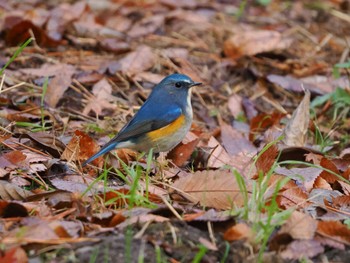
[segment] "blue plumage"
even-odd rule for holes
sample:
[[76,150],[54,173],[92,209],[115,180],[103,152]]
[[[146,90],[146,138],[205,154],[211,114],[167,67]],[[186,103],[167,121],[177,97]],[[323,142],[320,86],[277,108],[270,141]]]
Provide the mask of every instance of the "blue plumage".
[[[121,148],[128,148],[141,151],[147,151],[153,147],[155,152],[168,151],[181,141],[190,128],[192,120],[192,109],[190,101],[190,87],[202,84],[193,81],[188,76],[180,74],[173,74],[162,80],[159,84],[155,86],[147,100],[140,109],[134,116],[120,131],[112,140],[102,147],[100,151],[85,161],[83,166],[102,155],[114,149]],[[168,138],[162,138],[159,140],[151,140],[147,134],[153,131],[164,128],[174,122],[183,115],[185,120],[183,124],[171,133]]]

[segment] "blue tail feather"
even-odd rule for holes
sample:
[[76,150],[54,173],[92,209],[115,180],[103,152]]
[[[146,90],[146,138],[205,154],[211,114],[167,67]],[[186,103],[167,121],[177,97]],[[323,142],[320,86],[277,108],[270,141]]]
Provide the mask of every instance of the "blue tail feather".
[[118,143],[119,142],[115,142],[111,141],[112,142],[107,143],[101,150],[92,156],[81,165],[84,166],[101,156],[110,151],[116,148],[116,147]]

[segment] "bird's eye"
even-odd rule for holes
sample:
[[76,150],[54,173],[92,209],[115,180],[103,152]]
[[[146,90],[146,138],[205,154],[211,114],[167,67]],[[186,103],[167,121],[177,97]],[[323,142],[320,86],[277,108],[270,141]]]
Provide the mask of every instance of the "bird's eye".
[[176,82],[175,85],[176,88],[178,88],[182,87],[182,83],[180,82]]

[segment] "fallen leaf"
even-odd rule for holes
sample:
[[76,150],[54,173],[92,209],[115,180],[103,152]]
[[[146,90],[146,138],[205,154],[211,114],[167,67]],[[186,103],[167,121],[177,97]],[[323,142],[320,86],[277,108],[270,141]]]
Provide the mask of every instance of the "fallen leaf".
[[350,214],[350,196],[348,195],[343,195],[345,196],[332,197],[332,206],[337,208],[344,212],[346,212]]
[[307,133],[310,120],[310,92],[306,91],[303,99],[297,108],[293,113],[291,118],[284,129],[283,133],[284,137],[283,139],[283,143],[288,146],[301,146],[299,147],[305,146],[307,138]]
[[295,78],[291,76],[283,76],[271,74],[266,77],[269,81],[280,86],[285,89],[294,92],[301,93],[305,90],[309,90],[312,94],[321,95],[327,94],[332,92],[338,87],[345,87],[343,88],[349,87],[349,82],[347,78],[343,77],[338,79],[334,79],[326,76],[317,75],[299,79]]
[[86,115],[92,110],[98,116],[100,116],[104,108],[105,109],[115,109],[116,105],[111,104],[110,102],[113,98],[112,91],[112,87],[109,83],[106,78],[103,78],[95,84],[92,89],[92,93],[94,94],[94,97],[90,98],[89,101],[85,107],[82,114]]
[[313,240],[295,240],[288,244],[286,249],[279,253],[283,259],[293,259],[298,260],[302,258],[312,258],[324,252],[324,248],[320,243],[320,242]]
[[302,213],[298,211],[293,211],[291,215],[279,231],[279,233],[286,233],[290,235],[293,239],[305,239],[312,240],[315,235],[317,227],[317,221],[308,215],[304,213]]
[[49,81],[45,98],[45,102],[54,109],[64,93],[69,87],[72,81],[72,77],[76,70],[74,66],[68,64],[62,63],[52,65],[50,64],[43,64],[41,68],[37,69],[31,69],[33,68],[25,69],[20,70],[26,74],[28,74],[40,77],[52,77]]
[[[339,171],[335,164],[330,160],[324,157],[324,158],[321,159],[320,166],[321,166],[326,169],[322,171],[320,175],[321,179],[322,178],[329,183],[332,184],[341,178],[341,175],[339,175]],[[332,171],[334,173],[331,173]],[[329,171],[327,171],[328,169]],[[329,172],[330,170],[331,172]]]
[[87,3],[83,1],[78,1],[72,5],[68,3],[62,3],[56,6],[52,9],[51,14],[46,26],[49,36],[56,40],[60,40],[62,37],[62,35],[66,29],[67,25],[73,21],[80,18],[87,9]]
[[314,183],[313,188],[316,189],[323,189],[332,190],[331,184],[326,181],[326,180],[321,177],[317,177]]
[[233,117],[237,118],[242,112],[243,111],[242,106],[242,97],[237,94],[234,94],[230,96],[228,100],[228,107]]
[[22,135],[23,137],[27,137],[31,139],[36,143],[38,144],[48,152],[54,156],[55,158],[59,157],[65,148],[65,146],[57,137],[52,134],[45,132],[30,132]]
[[150,214],[143,214],[139,215],[134,215],[116,226],[117,229],[123,229],[127,227],[136,223],[141,224],[143,224],[149,222],[165,222],[169,221],[169,218],[168,218],[161,216]]
[[156,14],[154,15],[145,17],[142,20],[137,22],[127,33],[130,37],[135,38],[139,38],[143,36],[148,35],[164,27],[165,15],[163,14]]
[[317,229],[317,233],[323,236],[342,243],[348,245],[350,245],[350,229],[339,221],[319,221]]
[[343,213],[337,209],[331,209],[331,206],[326,204],[332,203],[333,198],[343,195],[339,191],[324,189],[314,188],[310,193],[308,198],[309,200],[309,206],[306,208],[308,212],[313,218],[318,219],[325,221],[345,220],[349,217],[347,213]]
[[350,185],[347,183],[339,180],[335,183],[340,185],[338,186],[340,187],[335,188],[337,189],[341,189],[344,193],[346,195],[350,195]]
[[200,171],[190,174],[186,177],[183,177],[176,181],[172,186],[179,194],[184,194],[187,199],[194,203],[200,203],[201,206],[210,207],[218,209],[229,209],[235,206],[241,207],[244,203],[244,194],[240,192],[240,190],[235,177],[231,171],[218,170],[216,171]]
[[295,187],[296,188],[291,188],[284,191],[277,196],[276,201],[279,205],[281,208],[286,209],[293,207],[305,207],[307,204],[307,200],[308,196],[305,192],[300,189]]
[[157,57],[149,46],[141,45],[134,51],[129,53],[123,58],[118,61],[111,62],[108,67],[110,74],[114,74],[118,71],[128,74],[132,76],[144,71],[150,68],[156,63]]
[[242,31],[236,34],[228,39],[224,42],[224,52],[226,56],[235,59],[246,55],[251,56],[259,53],[268,52],[280,49],[285,49],[289,47],[292,43],[291,39],[286,38],[280,33],[276,31],[264,30],[248,30],[246,31]]
[[164,80],[164,76],[162,75],[149,72],[141,72],[136,75],[134,79],[137,81],[142,81],[149,82],[153,84],[158,84],[163,78]]
[[228,164],[230,164],[230,157],[226,151],[216,139],[212,136],[211,136],[208,142],[208,147],[211,149],[210,152],[209,158],[207,164],[208,167],[217,168],[223,167],[224,166]]
[[0,262],[5,263],[26,263],[28,262],[28,258],[26,253],[24,249],[19,246],[17,246],[7,249],[0,254]]
[[[99,146],[92,138],[82,131],[76,130],[74,135],[64,151],[61,156],[61,160],[62,159],[70,161],[82,161],[86,160],[98,151],[100,147]],[[92,163],[98,166],[102,165],[103,160],[101,156],[92,162]]]
[[280,120],[286,115],[278,112],[275,112],[271,114],[267,114],[263,113],[256,116],[251,119],[250,124],[250,129],[249,140],[253,142],[259,134],[263,133],[265,131],[269,128],[275,125],[279,124]]
[[22,167],[27,157],[26,155],[21,152],[22,151],[15,150],[2,155],[1,157],[0,155],[0,167],[3,168],[17,168],[20,166]]
[[33,193],[18,186],[12,183],[2,180],[0,180],[0,198],[3,200],[22,200],[32,195],[33,195]]
[[102,48],[103,48],[107,51],[112,52],[115,54],[122,54],[130,51],[131,48],[129,44],[120,40],[113,38],[104,38],[99,42]]
[[264,150],[259,157],[256,162],[256,166],[258,174],[260,172],[262,172],[264,174],[265,174],[270,171],[277,158],[279,152],[277,147],[274,143],[274,145],[272,145],[266,149],[263,148]]
[[174,148],[167,154],[166,158],[172,161],[176,166],[180,167],[184,165],[190,158],[195,149],[195,148],[198,144],[199,140],[199,138],[197,138],[192,141],[185,143],[182,142],[179,144]]
[[284,167],[278,167],[275,169],[275,173],[286,176],[290,178],[295,181],[299,186],[303,186],[303,190],[304,189],[308,192],[309,192],[313,189],[315,181],[318,178],[322,171],[322,169],[315,167],[295,168],[288,169]]
[[226,230],[224,234],[224,238],[225,240],[230,242],[238,240],[248,240],[252,239],[254,235],[252,230],[247,224],[243,223],[239,223],[235,225]]
[[[17,46],[22,44],[26,41],[31,37],[30,31],[32,31],[35,38],[36,44],[37,42],[40,46],[53,47],[59,46],[60,42],[55,40],[48,36],[46,32],[41,28],[35,25],[31,21],[20,18],[18,22],[14,24],[6,30],[5,41],[7,46]],[[6,24],[6,20],[11,18],[6,16],[5,21]]]
[[235,129],[231,126],[226,124],[222,124],[221,127],[221,132],[222,144],[228,153],[232,156],[240,154],[248,154],[252,155],[256,154],[257,150],[255,146],[240,132]]

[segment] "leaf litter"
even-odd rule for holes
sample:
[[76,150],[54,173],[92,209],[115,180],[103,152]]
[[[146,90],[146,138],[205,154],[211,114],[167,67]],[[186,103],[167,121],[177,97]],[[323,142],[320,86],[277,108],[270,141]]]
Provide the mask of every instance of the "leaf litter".
[[[0,96],[0,235],[2,242],[0,261],[6,262],[35,260],[65,262],[71,254],[79,261],[114,259],[118,255],[130,263],[141,257],[153,263],[157,257],[170,262],[189,262],[196,258],[200,262],[257,262],[311,260],[316,262],[325,259],[347,262],[349,243],[349,176],[348,137],[349,111],[348,49],[344,36],[349,35],[348,8],[344,1],[321,1],[314,7],[302,1],[294,1],[286,6],[284,1],[247,1],[245,5],[223,1],[164,1],[153,2],[116,1],[63,3],[6,1],[0,8],[3,13],[1,31],[4,37],[0,42],[2,67],[12,57],[17,46],[33,36],[32,45],[25,48],[4,71],[1,77]],[[82,168],[80,164],[93,154],[130,119],[147,97],[152,87],[165,76],[178,71],[206,84],[193,92],[194,121],[191,131],[179,146],[156,159],[123,148],[95,160],[90,167]],[[266,218],[273,232],[261,227]],[[266,251],[260,242],[262,234],[266,240]],[[102,246],[107,246],[108,255],[103,255]],[[281,219],[284,212],[291,214],[288,218]],[[47,80],[47,91],[43,88]]]

